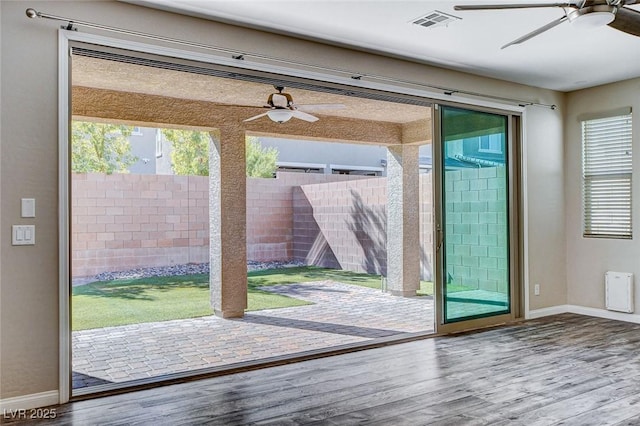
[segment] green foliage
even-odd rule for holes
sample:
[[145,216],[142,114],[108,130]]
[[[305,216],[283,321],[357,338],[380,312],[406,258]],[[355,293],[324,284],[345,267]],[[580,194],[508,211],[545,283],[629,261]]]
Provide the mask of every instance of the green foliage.
[[[166,139],[172,143],[171,159],[173,170],[176,175],[190,175],[207,176],[209,172],[209,153],[210,135],[206,132],[185,130],[163,129],[162,131]],[[246,141],[246,176],[251,177],[272,178],[277,168],[278,151],[274,148],[263,148],[256,137],[248,137]]]
[[273,177],[277,169],[278,150],[272,147],[267,148],[263,148],[257,138],[253,137],[248,137],[246,141],[246,176],[251,177],[269,178]]
[[128,138],[134,128],[130,126],[102,123],[74,121],[72,125],[72,171],[77,173],[98,172],[109,174],[114,173],[128,173],[128,168],[139,159],[131,154],[131,148]]
[[172,143],[171,159],[173,171],[177,175],[202,176],[208,176],[209,172],[209,146],[211,138],[208,132],[187,130],[162,129],[162,132],[166,139]]

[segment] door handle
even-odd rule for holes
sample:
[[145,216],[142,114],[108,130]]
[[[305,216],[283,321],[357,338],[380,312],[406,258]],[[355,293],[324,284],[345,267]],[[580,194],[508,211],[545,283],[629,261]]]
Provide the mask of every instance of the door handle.
[[436,232],[437,236],[437,240],[436,251],[438,252],[442,248],[443,242],[443,234],[441,229],[440,226],[438,226]]

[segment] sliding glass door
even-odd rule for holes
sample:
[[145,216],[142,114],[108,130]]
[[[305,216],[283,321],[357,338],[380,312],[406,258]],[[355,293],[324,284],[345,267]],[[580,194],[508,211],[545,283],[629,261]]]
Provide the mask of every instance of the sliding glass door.
[[438,213],[438,251],[441,324],[448,324],[471,320],[512,314],[512,254],[510,250],[512,232],[517,233],[510,222],[510,172],[511,168],[509,150],[510,116],[495,113],[440,106],[438,161],[439,199],[441,207]]

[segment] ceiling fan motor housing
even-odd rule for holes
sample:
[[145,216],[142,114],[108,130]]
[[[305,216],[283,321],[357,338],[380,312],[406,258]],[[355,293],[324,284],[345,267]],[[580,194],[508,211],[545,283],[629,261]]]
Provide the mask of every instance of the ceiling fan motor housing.
[[268,105],[273,108],[278,109],[293,109],[293,100],[291,95],[287,93],[274,93],[269,96],[268,101]]
[[574,25],[579,27],[590,28],[602,26],[609,24],[615,19],[615,15],[618,10],[618,6],[608,5],[594,5],[574,10],[567,14],[569,21]]

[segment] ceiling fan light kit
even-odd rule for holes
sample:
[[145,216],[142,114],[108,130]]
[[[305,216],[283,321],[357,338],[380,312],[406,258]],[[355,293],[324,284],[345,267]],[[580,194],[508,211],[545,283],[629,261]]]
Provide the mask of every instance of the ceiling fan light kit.
[[267,112],[267,116],[273,121],[281,124],[288,121],[292,118],[293,115],[291,111],[286,109],[274,109]]

